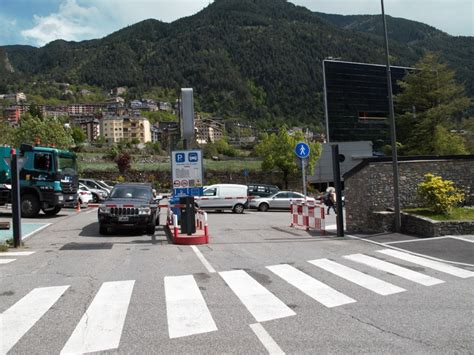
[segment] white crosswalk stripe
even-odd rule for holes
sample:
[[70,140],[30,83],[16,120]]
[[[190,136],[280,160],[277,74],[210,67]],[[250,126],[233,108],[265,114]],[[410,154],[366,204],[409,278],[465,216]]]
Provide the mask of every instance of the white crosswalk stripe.
[[267,266],[267,268],[287,282],[325,306],[328,307],[334,307],[356,302],[357,301],[345,295],[308,275],[288,264],[279,264],[281,265]]
[[259,283],[243,270],[237,270],[233,271],[219,272],[220,275],[253,316],[257,322],[261,322],[295,315],[296,313],[287,306],[279,299]]
[[402,288],[368,275],[356,270],[335,262],[328,259],[309,260],[308,262],[327,271],[358,285],[381,295],[389,295],[406,291],[406,290]]
[[0,259],[0,264],[7,264],[16,260],[17,259]]
[[100,289],[64,347],[60,354],[77,354],[91,352],[101,351],[118,348],[128,308],[134,285],[134,280],[125,281],[107,282],[103,283]]
[[444,283],[444,281],[438,279],[391,263],[372,257],[366,255],[360,254],[345,255],[344,258],[360,263],[364,264],[370,267],[384,271],[406,279],[411,281],[417,283],[421,284],[425,286],[430,286],[442,283]]
[[6,354],[23,336],[57,301],[69,286],[59,286],[55,287],[35,288],[20,300],[0,315],[0,333],[1,337],[0,344],[0,354]]
[[196,282],[192,275],[186,275],[187,276],[165,277],[164,280],[169,337],[174,338],[209,332],[217,330],[217,327]]
[[380,250],[378,252],[386,255],[416,264],[439,271],[445,273],[462,278],[474,277],[474,272],[436,261],[424,258],[410,254],[391,249],[386,249]]

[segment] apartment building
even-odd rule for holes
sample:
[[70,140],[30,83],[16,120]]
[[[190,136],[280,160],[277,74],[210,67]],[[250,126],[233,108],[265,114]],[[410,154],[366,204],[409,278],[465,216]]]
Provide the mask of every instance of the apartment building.
[[224,137],[224,125],[219,119],[213,118],[204,118],[199,115],[196,115],[195,119],[196,137],[197,143],[201,144],[205,144],[209,142],[213,142],[212,143],[221,139]]
[[109,115],[111,116],[106,116],[101,120],[100,129],[101,135],[105,138],[108,143],[117,143],[121,141],[132,142],[130,141],[136,140],[142,143],[152,142],[150,126],[149,122],[146,118],[139,116],[128,116],[130,115],[117,116]]

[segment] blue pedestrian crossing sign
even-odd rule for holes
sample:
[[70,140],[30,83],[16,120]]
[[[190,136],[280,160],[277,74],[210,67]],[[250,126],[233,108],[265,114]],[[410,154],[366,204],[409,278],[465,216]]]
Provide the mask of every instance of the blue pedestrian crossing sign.
[[308,157],[310,153],[310,148],[308,144],[304,142],[300,142],[296,145],[295,149],[295,153],[299,158],[304,159]]

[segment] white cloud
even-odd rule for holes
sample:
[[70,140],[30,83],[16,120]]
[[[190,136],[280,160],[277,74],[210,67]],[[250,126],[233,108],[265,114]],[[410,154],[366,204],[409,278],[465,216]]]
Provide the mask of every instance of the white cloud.
[[76,3],[76,0],[67,0],[61,4],[57,13],[53,13],[47,16],[34,16],[35,27],[21,31],[22,36],[31,39],[41,46],[49,42],[57,39],[72,40],[76,41],[85,39],[96,38],[103,32],[98,28],[100,27],[101,13],[96,7],[82,7]]

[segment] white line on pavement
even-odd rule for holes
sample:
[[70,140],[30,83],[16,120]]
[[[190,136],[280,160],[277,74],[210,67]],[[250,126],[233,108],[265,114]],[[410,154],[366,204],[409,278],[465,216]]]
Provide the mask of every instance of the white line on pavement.
[[426,267],[442,272],[455,276],[462,278],[468,278],[474,276],[474,272],[463,269],[449,265],[439,262],[427,259],[390,249],[385,249],[377,251],[377,252],[396,258],[403,260]]
[[364,264],[369,266],[398,276],[417,283],[421,284],[425,286],[430,286],[438,284],[445,282],[443,281],[423,274],[382,260],[376,258],[361,254],[354,254],[350,255],[344,256],[344,258],[360,263]]
[[20,300],[0,315],[0,332],[2,340],[0,342],[0,354],[6,354],[18,341],[53,305],[61,296],[65,292],[69,286],[59,286],[55,287],[35,288]]
[[24,240],[35,234],[48,227],[52,224],[50,223],[48,223],[43,226],[42,226],[28,234],[24,236],[22,236],[22,240]]
[[[468,242],[474,243],[474,237],[473,235],[468,235],[464,236],[449,236],[449,238],[456,239]],[[469,237],[473,238],[473,239],[467,238]]]
[[198,248],[194,245],[191,246],[191,247],[199,259],[208,271],[208,272],[212,273],[216,273],[216,271],[212,266],[202,254]]
[[169,337],[174,338],[209,332],[218,330],[196,282],[192,275],[184,275],[186,276],[164,277]]
[[101,351],[118,348],[129,304],[135,281],[133,280],[124,281],[104,282],[90,305],[62,350],[60,354],[78,354]]
[[261,322],[295,315],[296,313],[287,306],[279,299],[244,271],[242,269],[233,271],[219,272],[220,275],[231,289],[254,317],[257,322]]
[[448,236],[442,236],[438,237],[420,238],[406,240],[387,242],[384,243],[386,244],[400,244],[404,243],[421,242],[425,242],[435,240],[437,240],[449,238]]
[[35,251],[22,251],[20,252],[12,252],[0,253],[0,257],[5,256],[26,256],[31,255],[35,253]]
[[16,260],[17,259],[0,259],[0,264],[7,264]]
[[[433,260],[456,265],[460,265],[474,267],[474,264],[465,263],[452,261],[438,258],[423,254],[417,253],[400,248],[390,245],[388,244],[393,242],[385,243],[383,243],[364,238],[359,237],[348,234],[345,234],[346,237],[369,243],[377,245],[383,247],[388,247],[392,249],[397,250],[408,253]],[[430,239],[434,239],[432,238],[427,238]]]
[[282,350],[274,340],[268,333],[260,323],[250,324],[249,326],[266,349],[270,355],[283,355],[285,354]]
[[281,265],[267,266],[267,268],[281,278],[301,291],[327,307],[334,307],[356,302],[357,301],[343,294],[323,283],[304,273],[292,266],[287,264],[279,264]]
[[406,290],[402,288],[368,275],[356,270],[335,262],[328,259],[320,259],[309,261],[308,262],[338,276],[376,293],[382,295],[388,295],[406,291]]

